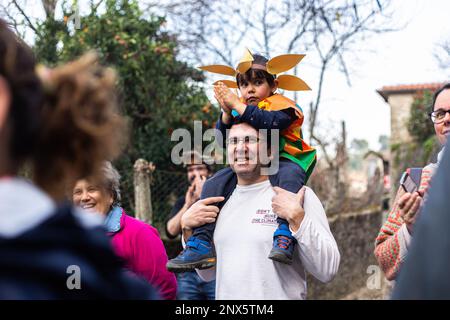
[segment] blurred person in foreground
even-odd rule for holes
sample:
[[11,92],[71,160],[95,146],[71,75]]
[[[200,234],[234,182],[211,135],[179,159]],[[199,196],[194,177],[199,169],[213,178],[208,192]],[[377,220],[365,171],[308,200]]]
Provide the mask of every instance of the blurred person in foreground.
[[[114,97],[116,78],[113,71],[99,66],[95,54],[86,54],[78,60],[51,70],[42,68],[37,72],[34,58],[30,49],[12,32],[4,21],[0,19],[0,299],[148,299],[157,297],[155,291],[145,282],[126,274],[122,265],[112,250],[109,239],[101,230],[101,223],[93,214],[83,214],[66,202],[65,187],[80,177],[92,175],[105,159],[112,159],[120,153],[121,137],[125,136],[122,118],[118,116]],[[26,161],[35,183],[18,176],[19,170]]]

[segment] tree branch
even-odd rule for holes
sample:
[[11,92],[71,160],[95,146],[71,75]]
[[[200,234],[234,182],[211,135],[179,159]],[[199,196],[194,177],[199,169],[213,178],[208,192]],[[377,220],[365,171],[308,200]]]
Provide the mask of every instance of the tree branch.
[[326,144],[318,137],[314,135],[310,137],[312,138],[311,139],[317,142],[317,143],[320,147],[322,151],[329,168],[333,168],[334,167],[334,163],[328,154],[327,150],[326,149]]
[[28,16],[27,16],[23,10],[17,2],[16,0],[12,0],[12,1],[21,14],[25,19],[27,22],[28,27],[29,27],[38,35],[39,33],[37,29],[30,20]]

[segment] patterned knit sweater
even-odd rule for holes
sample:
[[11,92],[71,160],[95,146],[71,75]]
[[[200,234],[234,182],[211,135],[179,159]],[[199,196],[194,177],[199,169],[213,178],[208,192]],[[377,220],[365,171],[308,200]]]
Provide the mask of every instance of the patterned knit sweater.
[[[405,192],[400,186],[395,198],[393,207],[387,219],[383,225],[376,239],[374,252],[380,266],[384,272],[388,280],[394,280],[396,277],[401,265],[405,258],[411,240],[411,236],[400,214],[398,203],[399,199]],[[430,164],[423,168],[419,189],[419,191],[427,192],[431,178],[437,166],[436,164]]]

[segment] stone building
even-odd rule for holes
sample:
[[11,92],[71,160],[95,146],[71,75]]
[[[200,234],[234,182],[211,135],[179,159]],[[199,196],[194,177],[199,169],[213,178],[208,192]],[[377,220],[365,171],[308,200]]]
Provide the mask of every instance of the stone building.
[[[408,132],[407,125],[409,119],[411,107],[416,96],[422,92],[427,91],[427,90],[433,92],[440,88],[445,83],[425,83],[421,84],[399,85],[388,86],[384,86],[380,89],[376,90],[381,96],[390,106],[391,124],[390,145],[392,146],[411,142],[412,138]],[[391,162],[390,167],[390,176],[392,183],[392,195],[398,187],[397,181],[401,173],[402,169],[397,166],[394,162]]]

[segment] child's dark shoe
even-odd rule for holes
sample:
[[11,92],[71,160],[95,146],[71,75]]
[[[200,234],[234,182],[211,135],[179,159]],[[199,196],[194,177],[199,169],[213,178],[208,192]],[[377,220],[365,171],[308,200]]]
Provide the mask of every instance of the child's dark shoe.
[[215,266],[216,262],[216,257],[214,247],[212,244],[206,241],[198,239],[192,236],[191,236],[186,244],[185,248],[178,256],[173,259],[169,260],[166,266],[169,271],[177,273],[192,271],[195,269],[206,269]]
[[288,264],[292,264],[292,260],[293,256],[294,248],[296,244],[296,240],[293,236],[279,235],[274,235],[274,239],[273,246],[268,258],[281,263]]

